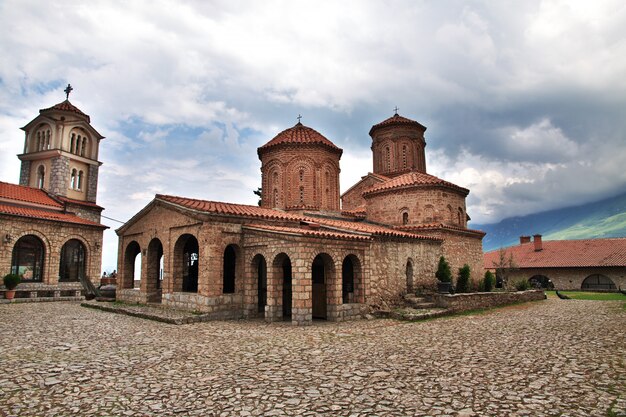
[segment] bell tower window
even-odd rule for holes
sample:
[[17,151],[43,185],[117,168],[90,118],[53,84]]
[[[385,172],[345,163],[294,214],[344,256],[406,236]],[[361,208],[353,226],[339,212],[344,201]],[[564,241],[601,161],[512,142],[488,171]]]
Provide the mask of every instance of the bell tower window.
[[77,190],[82,190],[83,186],[83,177],[84,175],[82,170],[80,171],[79,171],[77,179]]
[[45,169],[43,165],[41,165],[38,167],[37,176],[37,186],[38,188],[42,189],[44,188],[45,178]]
[[77,175],[77,171],[78,170],[74,169],[71,171],[70,184],[70,188],[72,189],[76,189]]

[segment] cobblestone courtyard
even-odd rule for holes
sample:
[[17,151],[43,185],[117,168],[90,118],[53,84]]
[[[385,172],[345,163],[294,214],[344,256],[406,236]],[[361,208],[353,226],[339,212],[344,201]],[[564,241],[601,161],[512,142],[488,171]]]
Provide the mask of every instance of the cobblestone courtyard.
[[0,379],[0,416],[89,416],[330,415],[357,416],[383,415],[597,416],[626,415],[626,311],[620,302],[605,302],[552,299],[494,310],[485,314],[451,317],[415,323],[381,320],[346,323],[317,323],[309,327],[254,322],[214,322],[177,326],[84,308],[76,303],[44,303],[0,305],[0,362],[4,367]]

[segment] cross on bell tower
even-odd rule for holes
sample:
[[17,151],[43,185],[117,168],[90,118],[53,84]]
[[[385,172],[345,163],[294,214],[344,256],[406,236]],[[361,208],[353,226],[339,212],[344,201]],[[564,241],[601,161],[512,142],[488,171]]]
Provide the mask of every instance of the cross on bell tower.
[[73,90],[72,86],[68,82],[68,84],[64,91],[66,94],[66,100],[69,100],[69,95]]

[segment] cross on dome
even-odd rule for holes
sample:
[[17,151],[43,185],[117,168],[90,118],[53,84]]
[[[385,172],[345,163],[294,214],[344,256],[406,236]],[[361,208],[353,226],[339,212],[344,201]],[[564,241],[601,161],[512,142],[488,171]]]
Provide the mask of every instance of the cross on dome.
[[69,100],[69,95],[73,89],[69,83],[68,84],[65,90],[64,91],[66,94],[66,100]]
[[400,109],[396,106],[394,109],[395,115],[398,115],[398,110]]

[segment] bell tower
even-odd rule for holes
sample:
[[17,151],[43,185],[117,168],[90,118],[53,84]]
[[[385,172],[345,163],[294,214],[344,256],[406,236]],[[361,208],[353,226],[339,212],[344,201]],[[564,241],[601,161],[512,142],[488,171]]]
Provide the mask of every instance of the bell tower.
[[99,144],[104,137],[91,126],[89,116],[69,102],[69,95],[73,89],[69,83],[65,90],[66,100],[51,107],[39,110],[39,115],[21,129],[25,131],[24,151],[17,157],[21,160],[20,185],[42,188],[54,195],[69,199],[96,204],[99,166],[103,164],[98,161]]

